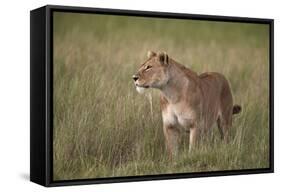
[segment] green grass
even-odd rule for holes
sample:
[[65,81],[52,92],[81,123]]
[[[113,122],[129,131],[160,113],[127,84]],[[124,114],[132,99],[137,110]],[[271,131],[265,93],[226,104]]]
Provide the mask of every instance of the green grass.
[[[150,19],[138,17],[107,16],[65,13],[55,13],[54,18],[54,103],[53,158],[54,180],[60,180],[140,175],[149,175],[171,173],[242,169],[263,168],[269,167],[269,68],[269,25],[163,19]],[[212,134],[207,137],[193,153],[188,153],[188,134],[182,134],[179,157],[173,163],[168,160],[165,146],[159,102],[159,93],[156,89],[148,91],[152,96],[152,103],[146,95],[140,95],[136,92],[131,77],[146,58],[147,50],[162,50],[167,52],[169,56],[199,73],[209,71],[215,71],[224,74],[230,82],[234,97],[235,103],[242,105],[242,113],[234,117],[230,143],[226,144],[219,140],[218,129],[214,125]]]

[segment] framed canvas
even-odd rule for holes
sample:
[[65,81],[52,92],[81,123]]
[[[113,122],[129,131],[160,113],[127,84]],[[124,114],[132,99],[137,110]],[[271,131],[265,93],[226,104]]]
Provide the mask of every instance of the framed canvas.
[[41,185],[52,186],[120,182],[249,174],[273,172],[273,20],[269,19],[200,15],[173,13],[74,7],[49,5],[30,11],[31,75],[30,180]]

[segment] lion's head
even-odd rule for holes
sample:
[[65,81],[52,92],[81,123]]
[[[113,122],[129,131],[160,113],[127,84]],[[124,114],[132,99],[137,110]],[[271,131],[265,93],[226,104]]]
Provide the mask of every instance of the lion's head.
[[147,55],[148,59],[141,65],[139,69],[135,75],[133,75],[133,78],[137,91],[141,92],[143,90],[141,89],[150,88],[158,88],[160,89],[168,83],[169,77],[167,70],[169,63],[169,59],[167,54],[163,52],[156,53],[152,51],[148,51]]

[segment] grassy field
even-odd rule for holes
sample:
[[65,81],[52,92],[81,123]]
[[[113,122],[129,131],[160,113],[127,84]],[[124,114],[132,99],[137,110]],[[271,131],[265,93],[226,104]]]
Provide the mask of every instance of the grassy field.
[[[54,103],[53,158],[54,180],[61,180],[156,174],[261,168],[269,167],[269,48],[269,29],[267,25],[162,19],[150,19],[138,17],[106,16],[66,13],[55,13],[54,18]],[[146,58],[147,50],[166,51],[170,57],[199,73],[210,71],[215,71],[224,74],[230,82],[235,103],[242,105],[242,113],[234,117],[230,143],[226,145],[220,139],[215,125],[212,134],[203,141],[198,149],[192,153],[188,155],[188,135],[182,135],[179,156],[173,164],[168,160],[165,146],[159,100],[159,92],[155,90],[149,90],[146,95],[141,95],[136,92],[131,77]]]

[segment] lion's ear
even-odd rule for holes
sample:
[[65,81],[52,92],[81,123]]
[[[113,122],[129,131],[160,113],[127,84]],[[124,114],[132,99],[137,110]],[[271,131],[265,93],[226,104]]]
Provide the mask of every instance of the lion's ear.
[[169,61],[169,57],[168,57],[167,53],[163,52],[159,52],[158,55],[159,61],[164,65],[168,65]]
[[157,55],[156,54],[156,53],[152,51],[148,51],[147,56],[147,58],[151,58]]

